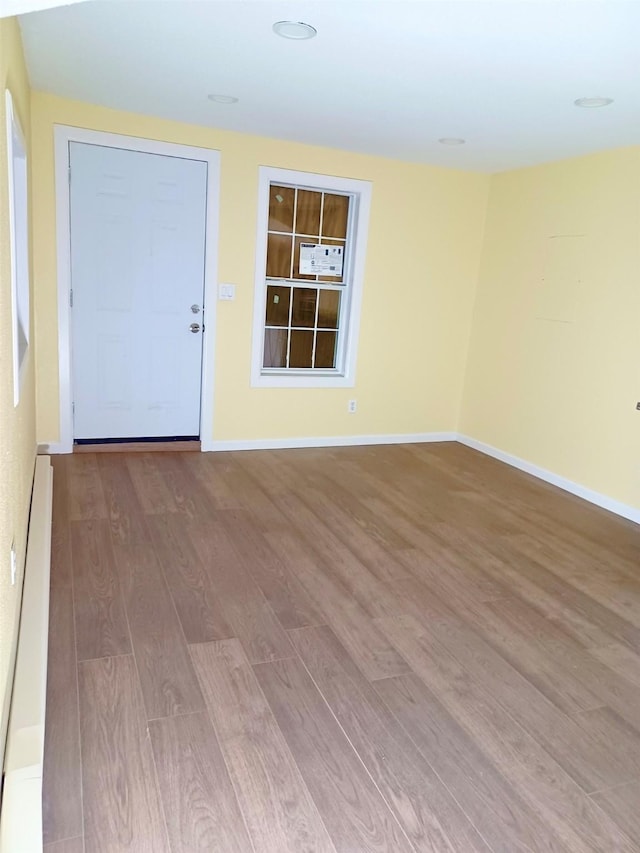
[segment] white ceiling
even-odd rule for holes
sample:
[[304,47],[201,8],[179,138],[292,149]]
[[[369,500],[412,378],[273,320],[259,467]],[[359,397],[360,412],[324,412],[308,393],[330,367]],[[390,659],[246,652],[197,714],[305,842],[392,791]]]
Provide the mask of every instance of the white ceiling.
[[[345,0],[93,0],[89,2],[26,14],[20,20],[33,88],[102,105],[204,125],[397,158],[487,172],[494,172],[640,142],[640,2],[617,0]],[[308,41],[288,41],[273,34],[272,23],[284,19],[306,21],[318,29],[317,37]],[[602,109],[578,109],[572,101],[584,96],[609,96],[616,102]],[[210,102],[209,92],[238,96],[239,102],[230,106]],[[465,137],[466,145],[448,148],[437,142],[440,137]]]

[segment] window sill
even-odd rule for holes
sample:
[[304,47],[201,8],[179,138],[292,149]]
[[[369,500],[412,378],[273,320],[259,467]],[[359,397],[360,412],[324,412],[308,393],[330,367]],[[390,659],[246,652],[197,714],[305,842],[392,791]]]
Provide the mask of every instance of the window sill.
[[268,371],[261,371],[252,376],[251,386],[261,388],[336,388],[355,387],[353,378],[337,371],[316,371],[302,370],[296,371],[290,370],[284,371],[270,370]]

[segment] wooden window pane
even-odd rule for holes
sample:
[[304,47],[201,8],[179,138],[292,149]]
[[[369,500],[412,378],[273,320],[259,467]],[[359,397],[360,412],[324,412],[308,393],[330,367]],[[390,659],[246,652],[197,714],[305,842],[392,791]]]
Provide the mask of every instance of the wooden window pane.
[[293,231],[294,208],[295,202],[295,189],[276,185],[270,185],[269,210],[269,217],[268,230],[292,233]]
[[286,329],[265,329],[264,350],[263,366],[266,368],[286,367],[287,342],[288,332]]
[[313,331],[307,331],[291,330],[291,346],[290,351],[289,366],[293,368],[308,368],[312,367],[313,338],[314,334]]
[[298,194],[296,214],[296,224],[295,229],[297,234],[311,235],[318,236],[320,233],[320,216],[322,200],[322,193],[304,190],[299,190]]
[[319,296],[318,321],[318,328],[338,329],[338,324],[340,297],[340,292],[331,290],[321,290]]
[[[344,263],[344,256],[346,252],[346,244],[344,240],[322,237],[322,243],[328,245],[341,245],[344,247],[343,258],[343,265]],[[341,284],[343,281],[343,276],[319,276],[317,280],[337,284]]]
[[304,327],[311,328],[315,327],[315,322],[317,290],[309,288],[293,288],[293,295],[292,319],[291,324],[294,327]]
[[266,325],[271,326],[288,326],[289,318],[290,288],[285,286],[279,286],[269,285],[267,289]]
[[335,331],[318,331],[316,343],[315,368],[331,368],[335,367],[336,340],[337,334]]
[[314,275],[301,275],[299,271],[300,247],[301,243],[307,243],[312,242],[309,238],[303,237],[295,237],[295,249],[293,273],[293,278],[298,279],[310,280],[315,281],[317,277]]
[[324,199],[322,234],[329,237],[346,238],[349,206],[350,200],[348,196],[325,194]]
[[280,234],[268,234],[266,273],[267,277],[284,278],[289,278],[291,274],[291,266],[292,240],[291,236]]

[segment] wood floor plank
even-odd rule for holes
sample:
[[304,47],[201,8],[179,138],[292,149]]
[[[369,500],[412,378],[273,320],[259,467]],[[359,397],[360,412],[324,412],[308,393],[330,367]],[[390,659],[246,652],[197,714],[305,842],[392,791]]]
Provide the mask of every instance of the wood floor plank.
[[[407,611],[418,619],[429,618],[433,624],[437,621],[446,622],[457,615],[470,625],[519,672],[553,703],[568,714],[600,707],[605,703],[599,690],[595,690],[583,673],[589,663],[587,652],[555,624],[520,599],[506,598],[488,602],[476,601],[475,595],[448,583],[449,572],[434,573],[430,571],[420,573],[427,580],[405,579],[396,584],[397,590],[403,595],[407,605]],[[428,611],[421,603],[428,600]]]
[[[558,626],[553,624],[530,606],[516,599],[504,599],[486,604],[485,610],[497,619],[488,618],[484,624],[484,637],[495,646],[499,645],[503,654],[548,696],[553,691],[565,698],[565,710],[569,713],[596,708],[607,704],[640,733],[640,681],[633,683],[633,660],[640,664],[640,659],[629,650],[624,656],[626,669],[609,668],[591,649],[585,649]],[[477,619],[473,619],[473,625],[478,625]]]
[[134,652],[148,719],[204,710],[204,702],[188,651],[186,641],[154,552],[145,545],[114,545],[115,563],[124,599]]
[[237,639],[194,645],[190,649],[214,725],[255,849],[261,853],[297,853],[301,851],[335,853],[335,849],[282,734],[273,716],[251,667]]
[[69,468],[67,455],[51,456],[54,471],[51,543],[51,558],[50,581],[51,586],[59,585],[69,585],[72,581],[72,559],[69,523],[69,497],[68,474]]
[[[575,587],[544,565],[544,557],[532,557],[529,547],[522,544],[524,540],[522,534],[515,534],[509,537],[509,544],[513,555],[518,561],[518,568],[529,577],[533,576],[538,585],[543,584],[547,592],[551,594],[554,600],[560,600],[565,607],[570,607],[604,632],[609,639],[617,640],[633,649],[640,649],[640,629],[619,616],[585,593]],[[529,563],[522,557],[530,559]]]
[[403,827],[416,851],[486,851],[490,849],[472,825],[452,795],[422,755],[416,752],[415,746],[405,731],[371,685],[362,675],[328,626],[301,629],[290,632],[294,645],[314,681],[379,790]]
[[150,722],[149,728],[165,812],[169,816],[168,829],[172,853],[191,853],[196,850],[211,853],[248,853],[253,849],[208,713],[202,712]]
[[618,643],[613,643],[602,646],[589,648],[589,653],[599,661],[611,671],[616,673],[632,683],[636,686],[640,687],[640,654],[632,651],[629,648]]
[[215,513],[215,522],[219,522],[233,542],[245,569],[251,576],[262,592],[282,626],[287,629],[323,624],[324,618],[296,577],[291,573],[273,550],[262,534],[252,522],[251,516],[244,510],[223,510]]
[[295,495],[301,503],[314,510],[335,537],[342,541],[379,581],[391,581],[406,574],[406,569],[393,556],[394,552],[408,546],[379,516],[375,517],[337,483],[325,476],[326,463],[320,468],[310,468],[301,460],[290,469],[279,464],[279,456],[268,450],[262,457],[265,461],[266,475],[261,476],[262,469],[253,461],[245,466],[245,470],[253,470],[263,484],[271,474],[271,482],[276,477],[281,477],[281,486],[273,492],[272,497]]
[[104,519],[108,517],[108,511],[99,474],[96,454],[82,454],[77,457],[73,457],[68,466],[68,484],[69,520]]
[[133,656],[121,656],[83,662],[79,667],[81,737],[83,761],[83,791],[86,853],[119,853],[134,850],[138,853],[168,853],[169,849],[165,824],[157,788],[150,741],[147,735],[143,701]]
[[307,508],[298,494],[281,495],[277,502],[278,507],[289,520],[308,549],[316,553],[326,567],[325,571],[331,570],[348,592],[349,596],[372,618],[398,614],[401,611],[394,599],[393,587],[387,587],[385,595],[378,579],[333,532],[330,526],[314,512]]
[[240,508],[250,511],[256,525],[263,533],[279,530],[285,530],[289,527],[286,520],[257,480],[248,474],[241,460],[242,454],[229,453],[229,465],[219,474],[240,504]]
[[72,586],[52,585],[49,604],[49,629],[48,674],[43,779],[43,836],[45,843],[73,837],[83,833],[83,824],[81,794],[81,764],[75,639]]
[[[494,670],[487,667],[480,638],[476,643],[479,653],[473,656],[474,667],[465,667],[448,647],[410,616],[384,620],[385,631],[403,653],[417,675],[460,724],[466,729],[505,776],[534,807],[545,812],[550,825],[562,829],[572,843],[582,849],[597,842],[596,850],[611,849],[635,849],[612,823],[601,820],[599,813],[594,812],[587,794],[573,777],[584,775],[590,787],[592,779],[624,776],[626,769],[615,755],[611,760],[606,753],[606,745],[581,730],[574,721],[558,712],[550,713],[547,701],[540,693],[539,699],[521,683],[522,693],[516,696],[511,687],[499,688],[503,678],[508,685],[511,678],[509,671],[497,664]],[[455,647],[459,654],[462,643],[458,641]],[[526,701],[531,706],[525,710],[523,705]]]
[[189,519],[206,523],[210,512],[215,509],[215,505],[211,499],[208,492],[197,478],[193,476],[186,460],[192,455],[188,453],[164,454],[161,466],[163,479],[173,498],[175,511],[185,516]]
[[130,637],[120,588],[114,563],[110,526],[108,520],[71,521],[71,538],[73,553],[73,581],[77,652],[78,660],[84,660],[131,653]]
[[412,847],[406,835],[384,800],[300,661],[295,658],[255,666],[254,670],[277,721],[338,851],[364,850],[371,851],[410,851]]
[[[384,549],[392,553],[407,548],[410,544],[396,528],[392,521],[384,516],[370,511],[363,502],[347,489],[339,476],[331,477],[331,473],[338,473],[338,466],[327,467],[327,460],[320,456],[316,461],[310,479],[315,493],[323,497],[322,505],[323,515],[332,507],[339,508],[350,524],[343,531],[350,538],[349,530],[356,526],[367,535],[367,542],[374,542]],[[331,522],[337,521],[337,515],[331,511]],[[388,580],[388,573],[385,569],[381,580]],[[314,505],[318,506],[314,494]]]
[[82,837],[76,837],[44,845],[43,853],[84,853],[84,843]]
[[[178,510],[176,503],[171,491],[162,474],[162,459],[159,459],[157,453],[151,452],[147,453],[140,453],[126,454],[125,459],[128,472],[130,477],[138,500],[145,514],[161,514]],[[198,453],[197,458],[201,458]]]
[[631,839],[640,839],[640,780],[632,783],[616,787],[608,790],[593,794],[592,798],[621,828]]
[[519,791],[499,770],[480,747],[476,739],[462,727],[417,676],[412,674],[376,681],[374,687],[404,726],[421,754],[433,767],[442,781],[454,795],[459,805],[494,853],[515,853],[569,850],[576,851],[594,849],[578,846],[563,848],[554,826],[549,826],[536,808],[529,804]]
[[293,651],[287,635],[260,589],[244,566],[238,551],[225,531],[223,526],[215,521],[206,525],[188,525],[188,534],[212,583],[234,636],[240,639],[251,663],[273,660],[293,656]]
[[519,532],[517,536],[517,544],[522,553],[547,566],[565,581],[623,619],[640,627],[640,586],[637,575],[637,563],[630,567],[622,560],[617,560],[615,566],[611,564],[609,552],[602,553],[600,561],[594,558],[593,553],[595,546],[590,543],[588,547],[583,538],[580,548],[549,536],[542,541],[538,535]]
[[510,589],[483,570],[474,547],[461,532],[436,522],[429,532],[416,527],[408,520],[394,516],[413,542],[413,547],[401,554],[412,575],[424,580],[432,582],[436,579],[440,579],[447,584],[447,592],[455,599],[470,600],[476,602],[495,600],[508,596]]
[[[574,714],[572,719],[584,733],[585,740],[591,743],[599,743],[603,750],[609,750],[617,770],[616,778],[621,780],[618,784],[640,779],[640,740],[638,736],[639,726],[635,729],[630,726],[617,714],[610,708],[606,706]],[[636,718],[640,709],[636,709]]]
[[[631,588],[637,588],[637,574],[638,554],[631,557],[616,552],[620,542],[613,529],[609,538],[602,541],[590,535],[585,535],[584,525],[586,518],[581,521],[579,528],[567,527],[564,523],[560,529],[546,513],[539,512],[542,508],[538,508],[538,515],[544,514],[544,520],[534,527],[528,528],[525,538],[521,536],[521,545],[526,546],[535,555],[542,558],[549,566],[557,566],[562,576],[568,580],[580,579],[581,583],[586,583],[585,592],[596,597],[600,580],[606,581],[624,575],[630,582]],[[608,599],[605,594],[604,604],[608,607]]]
[[[499,583],[502,591],[499,595],[483,596],[486,600],[506,597],[519,598],[531,605],[563,632],[569,634],[583,646],[604,645],[612,641],[617,628],[612,622],[610,613],[553,574],[517,550],[514,536],[487,536],[467,528],[459,529],[453,524],[437,522],[432,527],[457,562],[471,551],[484,573]],[[429,583],[439,582],[449,586],[452,594],[451,583],[444,571],[441,576],[429,576]],[[459,586],[454,596],[461,602],[464,598],[464,588]],[[633,633],[625,632],[633,644],[634,640]],[[473,599],[467,594],[466,602]],[[425,573],[417,572],[418,578]],[[635,628],[628,626],[633,632]]]
[[[615,642],[614,633],[616,629],[611,620],[611,614],[594,602],[588,602],[586,596],[575,595],[576,590],[532,560],[518,552],[512,536],[488,539],[476,533],[468,533],[469,542],[476,550],[486,572],[510,588],[513,595],[528,603],[586,648]],[[630,636],[632,648],[636,641]]]
[[[381,840],[396,825],[411,850],[438,853],[640,853],[636,816],[640,770],[640,528],[456,443],[207,453],[77,454],[55,459],[52,549],[51,648],[44,796],[45,841],[93,850],[237,849],[252,853],[397,849],[397,838]],[[77,697],[70,672],[75,664],[85,690]],[[82,815],[81,772],[90,810]],[[257,679],[260,672],[280,725]],[[167,837],[153,839],[166,820]]]
[[149,536],[141,506],[133,485],[126,462],[126,457],[120,453],[98,454],[97,464],[108,513],[113,543],[126,544],[149,543]]
[[[412,668],[421,676],[443,679],[445,670],[458,676],[465,681],[467,691],[472,688],[477,691],[477,701],[482,703],[484,694],[500,705],[513,720],[539,742],[587,793],[630,780],[629,762],[623,752],[615,749],[599,731],[588,732],[574,720],[561,712],[474,631],[455,619],[420,624],[410,617],[406,620],[379,620],[387,634],[401,651],[411,655]],[[414,661],[421,666],[420,673],[415,669]]]
[[600,707],[604,701],[599,691],[591,686],[590,679],[585,678],[585,668],[589,662],[588,653],[558,627],[527,604],[517,599],[502,599],[485,605],[474,614],[473,623],[480,631],[485,639],[497,648],[505,658],[558,707],[569,714]]
[[282,560],[298,578],[361,670],[370,679],[382,678],[407,672],[409,668],[403,659],[359,605],[351,599],[348,592],[342,585],[308,550],[292,533],[266,533],[266,537]]
[[246,454],[233,454],[231,458],[259,487],[271,499],[293,491],[295,487],[300,485],[306,477],[295,467],[295,458],[291,457],[291,464],[285,466],[279,465],[277,455],[268,450],[257,450],[252,456],[251,460],[246,459]]
[[236,496],[234,488],[225,480],[224,475],[230,471],[230,453],[217,453],[215,454],[190,454],[185,457],[185,464],[189,471],[201,484],[207,492],[215,509],[242,509],[242,501]]
[[211,578],[205,569],[186,532],[184,521],[178,514],[168,514],[146,517],[152,536],[154,550],[162,568],[166,583],[173,601],[183,630],[188,643],[199,643],[232,637],[234,633]]

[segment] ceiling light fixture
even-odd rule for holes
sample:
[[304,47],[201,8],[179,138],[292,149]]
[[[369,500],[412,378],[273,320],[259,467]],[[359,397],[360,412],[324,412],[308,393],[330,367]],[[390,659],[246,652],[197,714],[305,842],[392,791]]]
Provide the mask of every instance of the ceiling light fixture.
[[219,94],[208,94],[208,99],[213,102],[217,103],[226,104],[235,104],[240,100],[236,97],[227,95]]
[[450,137],[438,138],[438,142],[443,145],[450,146],[457,146],[465,144],[466,140],[462,138]]
[[293,40],[304,40],[314,38],[317,34],[317,30],[309,24],[303,22],[287,21],[279,21],[274,23],[272,28],[275,33],[281,37]]
[[583,108],[597,108],[607,106],[613,103],[613,99],[605,97],[582,97],[574,101],[575,106]]

